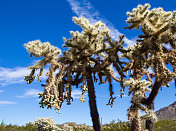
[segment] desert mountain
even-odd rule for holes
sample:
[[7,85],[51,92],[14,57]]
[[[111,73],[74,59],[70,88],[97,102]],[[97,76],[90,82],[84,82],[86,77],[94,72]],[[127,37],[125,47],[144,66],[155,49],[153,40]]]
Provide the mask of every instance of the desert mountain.
[[157,116],[158,120],[172,120],[176,121],[176,101],[170,105],[166,107],[162,108],[155,112]]

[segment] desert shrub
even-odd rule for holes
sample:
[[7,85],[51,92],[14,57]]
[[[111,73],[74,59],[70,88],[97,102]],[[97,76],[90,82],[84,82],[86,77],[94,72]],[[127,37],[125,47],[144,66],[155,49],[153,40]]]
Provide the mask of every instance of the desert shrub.
[[176,121],[170,120],[161,120],[156,123],[155,124],[155,130],[158,131],[176,131]]

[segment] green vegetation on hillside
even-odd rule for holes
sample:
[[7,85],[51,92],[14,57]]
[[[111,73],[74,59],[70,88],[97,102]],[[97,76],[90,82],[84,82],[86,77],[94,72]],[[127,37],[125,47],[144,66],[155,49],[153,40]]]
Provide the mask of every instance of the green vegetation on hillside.
[[[130,131],[130,122],[126,122],[118,121],[117,122],[113,120],[108,124],[106,124],[102,125],[102,127],[103,131]],[[9,125],[4,124],[4,121],[2,121],[0,125],[0,131],[38,131],[36,126],[33,126],[29,124],[24,125],[26,126],[21,126],[9,124]],[[158,131],[176,131],[176,121],[170,120],[161,120],[155,123],[155,130]],[[68,123],[66,124],[60,125],[56,125],[62,130],[64,130],[66,126],[69,127],[70,127],[74,130],[71,131],[93,131],[93,128],[84,124],[77,125],[76,123]]]

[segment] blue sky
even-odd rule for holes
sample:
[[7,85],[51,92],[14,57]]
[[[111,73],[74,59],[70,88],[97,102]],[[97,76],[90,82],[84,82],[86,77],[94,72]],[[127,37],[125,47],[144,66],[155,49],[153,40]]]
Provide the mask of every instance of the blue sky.
[[[171,11],[175,10],[176,0],[121,0],[123,1],[111,0],[105,1],[99,0],[38,0],[0,0],[0,46],[1,44],[0,53],[0,122],[4,119],[6,124],[15,124],[22,125],[31,121],[35,121],[37,117],[52,117],[59,124],[66,122],[70,122],[85,123],[92,126],[90,115],[87,95],[85,95],[86,103],[81,103],[79,99],[81,92],[80,90],[73,88],[73,94],[74,100],[70,106],[63,104],[60,117],[59,117],[54,109],[43,109],[39,107],[39,101],[37,93],[43,91],[43,87],[41,87],[39,82],[34,82],[33,84],[27,85],[24,79],[24,75],[27,75],[31,72],[25,68],[31,65],[38,59],[30,58],[23,45],[29,41],[40,39],[43,42],[49,41],[53,45],[62,49],[63,37],[70,38],[69,31],[73,30],[74,31],[78,30],[81,31],[79,27],[72,22],[72,16],[83,16],[87,18],[92,22],[100,20],[106,23],[111,30],[111,34],[114,39],[118,37],[121,33],[126,35],[125,40],[126,44],[132,44],[141,32],[137,30],[126,30],[123,28],[127,26],[125,21],[127,17],[126,12],[131,10],[141,4],[150,3],[152,8],[162,7],[167,11]],[[113,108],[106,105],[109,98],[109,94],[108,85],[100,85],[95,84],[96,90],[98,108],[100,117],[103,119],[103,123],[107,123],[113,120],[122,120],[127,121],[127,110],[130,105],[130,97],[126,96],[121,99],[119,96],[120,88],[119,84],[113,83],[116,98]],[[167,106],[175,101],[175,95],[176,90],[172,82],[170,88],[164,88],[159,93],[155,101],[155,111],[162,107]],[[42,80],[45,80],[46,76],[43,76]]]

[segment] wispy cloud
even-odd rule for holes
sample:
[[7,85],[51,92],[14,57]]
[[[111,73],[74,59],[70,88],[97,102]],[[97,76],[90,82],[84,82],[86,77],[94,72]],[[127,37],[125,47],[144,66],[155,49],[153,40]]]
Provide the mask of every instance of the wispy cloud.
[[[80,90],[73,90],[72,93],[71,93],[73,98],[75,99],[79,99],[81,97],[82,93],[82,91]],[[84,97],[87,96],[87,91],[84,95]]]
[[96,10],[95,10],[91,4],[86,0],[67,0],[69,3],[73,12],[78,16],[80,17],[84,17],[88,19],[89,19],[90,23],[94,23],[98,21],[100,18],[99,19],[100,13]]
[[5,92],[2,90],[0,90],[0,93]]
[[[16,84],[25,82],[24,79],[24,75],[29,75],[31,71],[32,70],[27,69],[27,67],[20,67],[10,68],[6,68],[0,67],[0,85],[3,86],[11,84]],[[46,76],[44,75],[40,78],[42,79],[46,79]],[[46,72],[46,71],[45,69],[43,74],[47,73]],[[37,71],[36,73],[38,73]]]
[[36,89],[28,89],[30,90],[26,90],[23,95],[19,96],[15,96],[18,98],[25,98],[38,97],[38,93],[42,92],[41,91]]
[[7,101],[0,101],[0,106],[5,105],[13,104],[17,104],[17,102]]
[[[88,0],[67,0],[69,3],[73,12],[79,17],[84,17],[88,19],[91,23],[94,23],[100,20],[106,24],[107,26],[111,31],[110,33],[112,38],[115,40],[118,40],[120,34],[121,35],[123,34],[121,33],[115,28],[113,24],[102,16],[100,12],[95,9]],[[129,40],[129,39],[125,37],[124,39],[125,43],[129,46],[134,44],[135,42],[136,41]]]
[[14,84],[23,82],[24,80],[24,75],[28,75],[30,72],[30,70],[26,70],[28,69],[22,67],[12,68],[13,69],[9,68],[6,68],[0,67],[0,85]]

